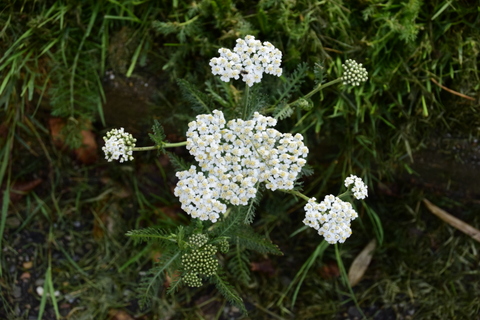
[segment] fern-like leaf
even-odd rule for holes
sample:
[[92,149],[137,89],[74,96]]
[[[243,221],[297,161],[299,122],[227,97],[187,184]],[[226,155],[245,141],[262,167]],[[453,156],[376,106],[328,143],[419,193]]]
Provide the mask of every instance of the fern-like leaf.
[[165,141],[166,136],[164,132],[164,130],[160,123],[156,120],[154,120],[154,124],[152,127],[153,134],[149,134],[149,136],[153,142],[157,145],[162,146]]
[[266,95],[261,93],[260,90],[260,86],[255,86],[250,89],[250,91],[248,97],[247,105],[245,111],[246,119],[249,119],[253,117],[254,112],[259,111],[263,109],[267,106],[267,99]]
[[283,86],[280,87],[278,91],[281,94],[274,105],[278,105],[282,101],[290,96],[294,92],[299,90],[302,83],[304,82],[305,76],[308,70],[308,64],[304,62],[299,64],[297,68],[291,75],[287,77],[287,81],[284,82]]
[[234,249],[230,259],[227,265],[234,278],[239,280],[241,282],[246,285],[250,282],[250,273],[249,264],[250,262],[246,253],[240,245],[236,245]]
[[257,193],[255,197],[251,199],[247,207],[248,208],[245,216],[244,223],[247,224],[251,224],[255,215],[255,211],[262,197],[262,189],[261,187],[257,189]]
[[287,104],[286,101],[282,101],[277,107],[274,112],[274,118],[277,119],[283,120],[284,119],[291,116],[293,114],[293,110],[290,105]]
[[319,63],[315,63],[314,67],[315,83],[317,85],[322,84],[324,81],[324,70],[325,68]]
[[174,274],[176,275],[169,275],[171,276],[171,280],[170,285],[167,290],[167,294],[173,294],[175,293],[182,282],[182,277],[178,274]]
[[233,238],[237,240],[239,244],[243,246],[247,249],[256,251],[260,253],[265,254],[283,255],[277,245],[273,244],[270,240],[265,238],[258,234],[249,226],[244,225],[240,228],[236,228]]
[[140,229],[128,231],[126,235],[134,239],[134,243],[138,243],[150,241],[159,241],[165,244],[171,244],[175,237],[174,235],[163,229],[155,227],[150,227],[148,228]]
[[218,273],[211,277],[212,281],[221,294],[233,305],[239,308],[245,315],[247,314],[247,310],[246,310],[242,299],[234,289],[227,281],[225,275]]
[[[214,101],[222,105],[223,107],[228,108],[232,106],[233,105],[233,101],[229,93],[224,91],[226,90],[220,90],[222,91],[229,97],[229,101],[225,100],[221,95],[216,92],[219,88],[214,88],[214,86],[211,81],[207,81],[205,82],[206,86],[206,90],[210,95]],[[220,87],[220,89],[223,89],[223,87]]]
[[307,164],[305,164],[304,168],[303,166],[297,178],[298,179],[303,178],[301,177],[311,176],[314,172],[313,167]]
[[180,252],[176,252],[176,253],[172,255],[172,252],[163,252],[156,267],[149,270],[142,280],[138,289],[140,297],[139,303],[142,309],[149,305],[151,298],[158,295],[158,291],[161,286],[164,276],[165,272],[172,269],[176,269],[177,260],[180,256]]
[[211,98],[207,95],[195,88],[194,86],[184,79],[179,79],[177,82],[181,90],[183,96],[186,101],[190,103],[192,108],[199,113],[211,113],[211,110],[214,106]]
[[189,170],[191,166],[192,165],[186,162],[186,161],[175,154],[167,151],[168,152],[166,152],[169,158],[172,165],[176,171],[180,171]]
[[244,212],[242,212],[242,207],[236,206],[231,208],[229,213],[221,220],[215,223],[215,227],[212,231],[214,237],[230,237],[235,231],[244,219]]

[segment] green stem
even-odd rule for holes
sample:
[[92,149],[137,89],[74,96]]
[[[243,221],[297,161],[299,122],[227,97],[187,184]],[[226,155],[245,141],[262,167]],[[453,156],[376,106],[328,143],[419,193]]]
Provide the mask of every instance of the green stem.
[[[294,105],[301,99],[307,99],[309,98],[319,91],[325,88],[338,83],[341,82],[342,82],[342,78],[338,78],[336,79],[331,81],[324,84],[321,84],[319,85],[310,92],[301,98],[298,99],[284,106],[285,109]],[[275,108],[276,107],[272,107],[268,109],[267,108],[266,113],[274,112]]]
[[[331,81],[324,84],[321,84],[319,85],[306,95],[302,98],[304,99],[308,99],[309,98],[319,91],[325,88],[337,83],[342,82],[342,78],[338,78],[336,79]],[[297,100],[290,104],[293,104],[299,100]]]
[[279,190],[281,191],[295,195],[303,199],[308,202],[311,199],[302,193],[296,190]]
[[245,84],[245,88],[244,95],[245,102],[244,106],[242,119],[245,120],[246,120],[246,115],[248,107],[249,90],[250,86],[249,88],[248,84]]
[[349,188],[348,190],[341,194],[337,196],[339,198],[343,200],[344,199],[351,194],[351,192]]
[[185,146],[187,143],[187,141],[181,141],[183,142],[171,143],[162,143],[161,145],[157,145],[144,147],[137,147],[133,148],[133,151],[146,151],[159,149],[163,147],[164,148],[169,148]]

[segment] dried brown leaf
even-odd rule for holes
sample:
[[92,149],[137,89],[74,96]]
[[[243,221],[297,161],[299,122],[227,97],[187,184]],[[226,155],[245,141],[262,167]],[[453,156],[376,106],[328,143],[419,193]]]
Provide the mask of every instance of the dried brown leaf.
[[372,239],[367,245],[358,255],[354,260],[349,270],[348,275],[349,282],[352,287],[359,283],[362,278],[367,270],[373,256],[373,253],[376,247],[376,239]]
[[340,273],[338,265],[336,261],[328,261],[320,268],[319,272],[320,276],[324,279],[329,279],[339,277]]
[[82,140],[82,146],[74,150],[77,158],[81,163],[86,164],[92,164],[96,162],[98,157],[97,151],[98,147],[93,132],[88,130],[81,130]]
[[263,260],[265,261],[256,262],[252,262],[251,265],[251,270],[255,272],[260,272],[267,275],[271,277],[275,275],[276,271],[272,264],[271,260]]
[[19,200],[27,193],[32,190],[40,184],[43,180],[41,179],[35,179],[35,180],[24,182],[16,182],[12,185],[10,193],[10,198],[12,202],[15,202]]
[[[82,142],[82,146],[74,150],[77,160],[84,164],[92,164],[96,162],[98,157],[97,151],[98,147],[95,136],[91,130],[81,130]],[[66,123],[65,119],[53,117],[49,119],[49,127],[52,139],[54,144],[57,148],[62,150],[65,149],[65,137],[62,133],[62,129],[65,127]],[[91,129],[91,124],[88,122],[83,124],[87,129]]]
[[49,119],[49,127],[52,139],[54,144],[58,149],[62,149],[64,146],[65,138],[61,132],[63,128],[65,125],[65,120],[63,119],[53,117]]
[[108,314],[110,320],[134,320],[134,318],[129,315],[129,314],[122,310],[111,309]]

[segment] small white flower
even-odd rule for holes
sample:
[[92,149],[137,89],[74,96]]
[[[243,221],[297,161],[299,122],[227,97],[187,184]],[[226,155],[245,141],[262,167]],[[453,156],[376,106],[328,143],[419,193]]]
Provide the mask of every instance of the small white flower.
[[103,137],[105,145],[102,149],[105,153],[105,157],[109,162],[113,160],[119,160],[119,162],[130,161],[134,159],[132,155],[136,140],[130,133],[124,132],[124,127],[119,129],[112,129],[111,131],[107,132],[105,137]]

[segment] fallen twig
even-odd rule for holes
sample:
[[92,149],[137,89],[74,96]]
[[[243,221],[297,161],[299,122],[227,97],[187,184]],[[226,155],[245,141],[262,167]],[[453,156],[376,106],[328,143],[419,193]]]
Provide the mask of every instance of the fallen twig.
[[446,87],[437,82],[434,78],[430,78],[430,80],[436,84],[436,85],[445,90],[453,94],[469,100],[474,101],[475,101],[475,98],[468,96],[453,90]]
[[430,201],[424,198],[423,201],[429,210],[438,217],[449,224],[454,227],[473,238],[476,241],[480,242],[480,230],[477,229],[457,218],[431,203]]

